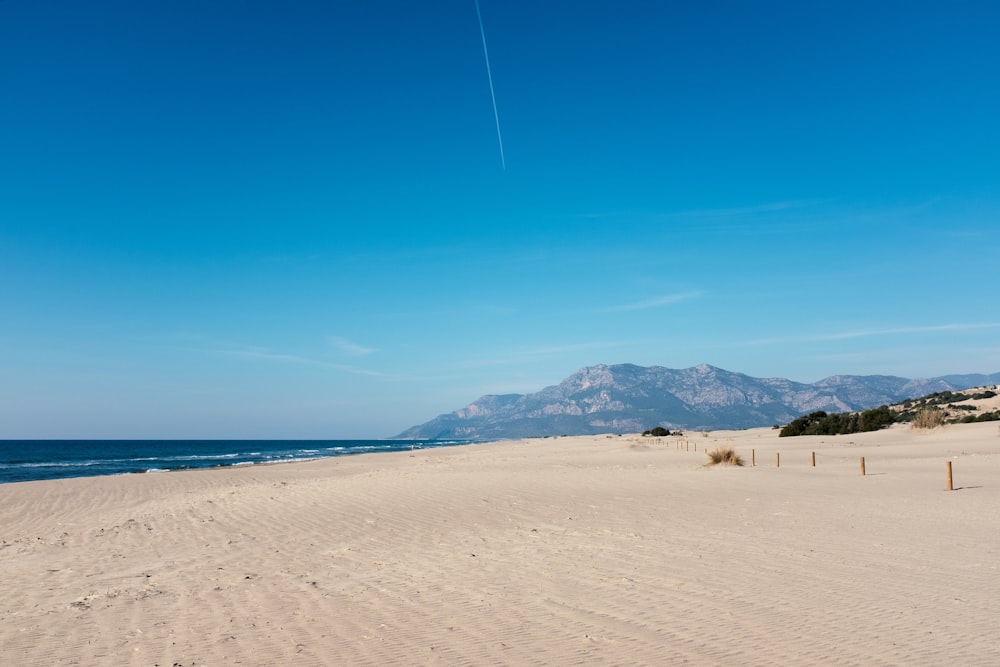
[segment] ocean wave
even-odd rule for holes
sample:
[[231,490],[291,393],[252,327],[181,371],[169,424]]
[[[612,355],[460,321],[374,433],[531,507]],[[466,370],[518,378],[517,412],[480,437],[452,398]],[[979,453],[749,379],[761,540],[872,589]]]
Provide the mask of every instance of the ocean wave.
[[4,464],[0,464],[0,468],[59,468],[82,467],[105,465],[108,461],[100,460],[87,460],[89,461],[49,462],[31,462]]
[[175,461],[189,461],[224,459],[233,459],[245,456],[255,456],[260,455],[260,452],[234,452],[236,453],[214,454],[193,454],[158,457],[150,460]]
[[105,475],[134,474],[261,464],[310,461],[347,455],[411,450],[461,444],[467,441],[320,440],[310,441],[82,441],[0,441],[0,483],[35,480]]

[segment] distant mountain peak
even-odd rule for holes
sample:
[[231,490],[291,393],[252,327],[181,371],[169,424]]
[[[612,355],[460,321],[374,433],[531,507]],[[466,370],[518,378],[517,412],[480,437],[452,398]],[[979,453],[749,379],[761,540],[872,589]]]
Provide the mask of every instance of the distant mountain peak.
[[493,439],[610,432],[639,432],[659,425],[673,429],[735,429],[786,423],[799,416],[817,410],[836,412],[867,409],[945,390],[958,390],[1000,382],[1000,373],[944,376],[939,378],[917,379],[878,375],[867,376],[833,375],[810,385],[781,378],[756,378],[703,363],[687,369],[674,369],[658,366],[645,367],[629,364],[585,366],[559,383],[531,394],[485,395],[467,406],[408,429],[399,438],[450,438]]

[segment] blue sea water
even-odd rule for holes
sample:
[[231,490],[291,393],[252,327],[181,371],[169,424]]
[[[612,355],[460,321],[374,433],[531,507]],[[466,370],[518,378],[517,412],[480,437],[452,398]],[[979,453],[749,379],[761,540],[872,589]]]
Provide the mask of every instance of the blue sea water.
[[298,461],[364,453],[402,451],[465,444],[469,441],[448,440],[137,440],[0,440],[0,483],[76,477],[141,473]]

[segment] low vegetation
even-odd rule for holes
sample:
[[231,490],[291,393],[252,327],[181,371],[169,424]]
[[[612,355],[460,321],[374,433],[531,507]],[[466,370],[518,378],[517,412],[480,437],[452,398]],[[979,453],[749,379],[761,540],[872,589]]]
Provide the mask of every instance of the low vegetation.
[[743,466],[744,462],[743,458],[738,455],[732,447],[718,447],[706,452],[708,459],[706,463],[707,466],[722,464],[728,465]]
[[817,411],[796,419],[783,428],[779,433],[779,437],[806,435],[834,435],[873,431],[886,427],[895,422],[896,418],[893,412],[886,405],[881,407],[857,413],[839,413],[829,414],[823,411]]
[[932,429],[942,426],[947,422],[943,410],[933,407],[922,409],[911,421],[911,428],[916,429]]
[[920,398],[906,401],[901,404],[903,407],[908,409],[917,406],[923,406],[928,407],[936,405],[945,405],[962,401],[986,399],[996,397],[997,393],[991,389],[984,389],[984,390],[968,394],[957,392],[948,391],[936,392]]
[[948,391],[936,392],[920,398],[908,400],[891,406],[885,406],[860,412],[828,414],[822,410],[797,418],[781,429],[779,437],[806,435],[836,435],[878,430],[896,423],[910,423],[912,428],[929,429],[948,424],[993,421],[1000,421],[1000,410],[979,412],[981,407],[968,402],[997,398],[996,387],[973,390],[966,393]]
[[680,436],[684,434],[680,431],[671,432],[670,430],[663,427],[657,426],[652,429],[644,431],[641,436],[651,437],[678,436]]
[[1000,421],[1000,410],[997,411],[985,412],[978,415],[969,415],[959,420],[959,423],[990,422],[988,421]]

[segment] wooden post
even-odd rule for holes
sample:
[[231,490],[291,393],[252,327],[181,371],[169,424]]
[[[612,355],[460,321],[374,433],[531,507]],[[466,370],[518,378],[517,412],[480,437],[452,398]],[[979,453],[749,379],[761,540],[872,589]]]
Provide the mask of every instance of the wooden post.
[[866,475],[865,462],[865,458],[861,456],[860,461],[860,472],[861,476],[865,476]]
[[952,491],[953,489],[952,463],[952,462],[948,460],[946,464],[947,474],[947,490]]
[[755,449],[752,449],[751,458],[752,463],[752,467],[756,466],[755,461]]
[[776,451],[776,467],[779,467],[780,469],[780,453],[777,453]]
[[816,457],[815,452],[811,452],[811,463],[812,467],[816,467]]
[[690,451],[690,444],[687,440],[686,442],[686,446],[685,451]]

